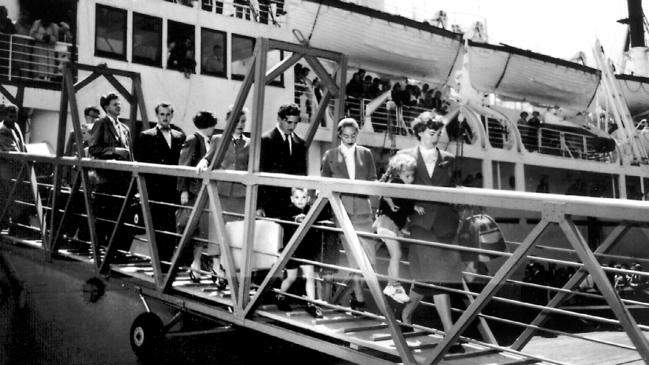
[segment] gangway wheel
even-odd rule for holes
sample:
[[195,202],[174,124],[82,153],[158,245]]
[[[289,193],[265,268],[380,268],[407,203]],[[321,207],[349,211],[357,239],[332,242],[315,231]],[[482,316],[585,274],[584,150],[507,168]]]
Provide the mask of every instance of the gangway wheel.
[[163,329],[163,323],[159,316],[152,312],[144,312],[136,317],[130,329],[130,341],[131,347],[140,361],[145,364],[150,363],[154,360],[161,343],[164,338]]

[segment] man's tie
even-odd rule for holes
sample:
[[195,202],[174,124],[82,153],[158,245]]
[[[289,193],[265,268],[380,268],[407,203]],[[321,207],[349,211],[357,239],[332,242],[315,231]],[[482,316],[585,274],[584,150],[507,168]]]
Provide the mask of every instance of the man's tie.
[[285,133],[285,143],[287,144],[288,152],[289,150],[289,155],[292,155],[292,146],[291,135]]

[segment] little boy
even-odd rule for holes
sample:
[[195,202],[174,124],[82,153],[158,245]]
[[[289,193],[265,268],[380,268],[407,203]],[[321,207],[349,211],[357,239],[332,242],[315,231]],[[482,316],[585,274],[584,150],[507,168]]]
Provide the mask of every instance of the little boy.
[[[307,297],[310,301],[307,305],[306,311],[315,318],[322,318],[322,312],[320,308],[312,303],[316,298],[314,265],[304,264],[293,260],[289,260],[286,265],[286,277],[282,282],[280,288],[282,292],[287,292],[297,278],[298,268],[301,268],[306,280],[305,290]],[[280,218],[283,220],[301,223],[311,207],[309,203],[309,195],[306,189],[298,188],[292,188],[290,197],[291,205],[284,210],[284,215]],[[299,245],[292,257],[315,261],[319,259],[320,244],[313,234],[307,234]],[[283,224],[284,232],[284,244],[286,245],[297,229],[297,226],[292,224]],[[285,311],[291,311],[291,308],[286,299],[283,295],[278,295],[277,300],[278,309]]]

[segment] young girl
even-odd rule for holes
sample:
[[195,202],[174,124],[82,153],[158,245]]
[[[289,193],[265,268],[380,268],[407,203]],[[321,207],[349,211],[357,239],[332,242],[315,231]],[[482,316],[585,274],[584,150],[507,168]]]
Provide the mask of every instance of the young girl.
[[[386,295],[391,297],[396,301],[400,303],[405,303],[409,301],[409,297],[399,282],[395,278],[399,277],[399,266],[401,255],[400,244],[398,240],[387,238],[390,237],[401,237],[409,234],[405,227],[408,220],[408,216],[415,212],[422,214],[424,213],[423,208],[416,206],[412,200],[397,198],[381,197],[377,218],[374,225],[377,234],[381,235],[389,251],[390,259],[388,270],[388,275],[391,279],[388,283],[383,292]],[[415,158],[407,154],[397,154],[390,159],[388,168],[386,172],[379,181],[401,184],[411,184],[414,179],[416,167],[416,162]]]

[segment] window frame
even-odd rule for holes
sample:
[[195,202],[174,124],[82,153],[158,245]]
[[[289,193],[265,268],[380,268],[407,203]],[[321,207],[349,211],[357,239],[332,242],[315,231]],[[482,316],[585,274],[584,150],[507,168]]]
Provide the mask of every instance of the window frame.
[[[284,88],[285,86],[285,79],[283,73],[278,76],[280,80],[273,80],[266,85]],[[254,54],[254,50],[256,43],[256,38],[249,36],[243,35],[236,33],[231,33],[231,44],[233,44],[235,37],[246,39],[251,39],[253,42],[253,56]],[[246,75],[231,73],[231,80],[243,80]],[[284,50],[278,50],[280,53],[280,61],[284,60]],[[232,57],[230,57],[230,63],[232,63]],[[234,49],[234,45],[230,48]]]
[[[163,18],[158,17],[142,13],[137,12],[133,12],[132,24],[131,31],[131,35],[133,40],[131,46],[131,62],[133,63],[151,66],[155,67],[162,68],[163,41]],[[158,50],[157,61],[151,61],[145,58],[141,58],[136,56],[135,49],[135,17],[137,16],[143,18],[148,18],[154,20],[158,20],[159,22],[160,31],[158,39]]]
[[[127,49],[128,51],[127,43],[128,21],[128,11],[124,9],[117,8],[115,7],[97,3],[95,7],[94,46],[94,57],[110,58],[122,61],[127,61]],[[97,44],[98,35],[97,34],[98,18],[98,14],[101,8],[112,11],[116,13],[123,15],[124,19],[123,39],[122,39],[124,46],[123,55],[118,53],[108,51],[100,50],[98,49]]]
[[207,76],[223,78],[227,79],[229,70],[228,63],[228,53],[229,49],[228,44],[228,33],[224,31],[214,29],[205,27],[200,27],[200,39],[201,59],[203,56],[203,36],[204,32],[215,34],[219,34],[223,36],[223,54],[222,52],[223,60],[223,71],[220,73],[210,72],[206,72],[203,68],[202,58],[201,60],[200,67],[200,74]]

